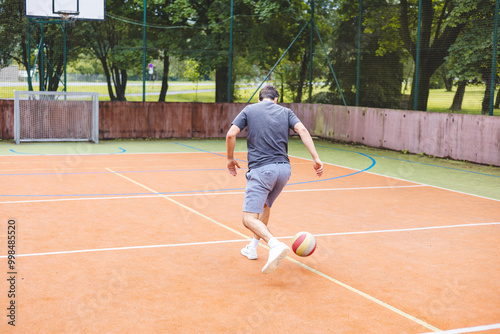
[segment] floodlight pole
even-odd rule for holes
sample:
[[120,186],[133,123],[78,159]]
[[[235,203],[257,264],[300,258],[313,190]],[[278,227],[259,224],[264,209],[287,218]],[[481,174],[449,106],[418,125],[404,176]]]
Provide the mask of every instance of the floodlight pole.
[[144,0],[143,3],[143,67],[143,96],[142,101],[145,102],[146,98],[146,18],[147,0]]

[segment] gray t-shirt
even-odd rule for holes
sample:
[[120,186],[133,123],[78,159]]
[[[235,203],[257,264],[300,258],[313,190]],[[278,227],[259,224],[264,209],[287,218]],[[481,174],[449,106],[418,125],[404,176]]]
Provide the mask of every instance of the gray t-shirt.
[[270,101],[265,100],[258,103],[246,106],[238,115],[232,123],[242,130],[248,126],[247,144],[248,152],[247,156],[249,168],[255,168],[263,166],[267,164],[279,162],[289,162],[288,153],[288,145],[289,129],[294,129],[295,125],[300,121],[293,111]]

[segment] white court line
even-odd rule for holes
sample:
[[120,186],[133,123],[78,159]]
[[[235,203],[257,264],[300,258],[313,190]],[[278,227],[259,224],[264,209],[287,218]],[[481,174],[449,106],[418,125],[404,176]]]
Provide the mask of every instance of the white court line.
[[128,177],[116,172],[109,168],[105,168],[114,174],[123,178],[161,197],[167,200],[184,208],[189,211],[206,219],[232,232],[237,234],[246,239],[251,239],[248,236],[232,228],[213,219],[187,206],[181,203],[170,198],[166,195],[164,195]]
[[[332,277],[325,274],[294,259],[287,257],[290,261],[298,264],[314,273],[331,281],[379,305],[392,311],[433,331],[440,331],[439,329],[423,321],[380,300],[357,289],[337,280]],[[118,173],[108,168],[106,169],[123,178],[143,188],[153,192],[166,199],[206,219],[214,223],[247,239],[251,239],[248,236],[199,212],[164,195],[160,194],[152,189],[132,179]]]
[[[288,259],[312,272],[333,282],[341,286],[390,310],[429,329],[435,331],[440,331],[439,329],[392,306],[365,293],[352,287],[302,263],[291,258]],[[108,169],[108,170],[121,177],[152,192],[154,196],[158,196],[177,204],[191,212],[201,216],[212,222],[237,234],[243,236],[246,240],[249,237],[207,216],[202,214],[191,208],[170,198],[166,195],[160,194],[152,189],[145,186],[125,176]],[[403,181],[410,182],[424,186],[428,186],[423,184],[410,181],[404,180]],[[355,170],[356,169],[340,166],[339,167]],[[386,187],[390,189],[395,187]],[[135,196],[138,197],[145,197],[143,196]],[[398,179],[393,177],[389,178]],[[69,200],[75,200],[74,198]],[[75,252],[81,252],[80,250]],[[376,175],[375,173],[370,173]]]
[[[61,255],[81,253],[98,252],[112,251],[125,250],[148,249],[155,248],[176,247],[191,246],[204,245],[219,244],[228,243],[247,242],[249,239],[240,239],[238,240],[232,240],[212,241],[200,242],[184,243],[174,244],[152,245],[136,246],[120,247],[110,248],[90,249],[78,250],[66,251],[48,252],[42,253],[20,254],[16,254],[16,257],[31,257],[36,256],[57,255]],[[2,255],[0,258],[7,258],[9,255]]]
[[[94,197],[85,197],[69,198],[51,199],[31,200],[9,201],[0,202],[0,204],[30,203],[47,202],[72,201],[97,200],[121,199],[140,198],[157,198],[158,194],[153,195],[126,195]],[[424,185],[411,185],[407,186],[397,186],[375,187],[365,187],[343,188],[306,189],[298,190],[283,190],[282,193],[312,192],[327,191],[339,191],[362,190],[385,189],[411,188],[418,187],[427,187]],[[239,191],[213,192],[188,193],[168,194],[162,194],[160,195],[171,197],[200,196],[224,195],[245,194],[244,190]]]
[[[446,334],[452,334],[469,333],[474,332],[485,331],[495,329],[500,329],[500,323],[497,324],[485,325],[473,327],[449,330],[442,331],[441,333]],[[432,334],[430,333],[423,333],[426,334]]]
[[[489,223],[474,223],[470,224],[439,226],[421,227],[401,229],[381,230],[366,231],[344,232],[333,233],[319,234],[314,234],[314,236],[319,237],[328,236],[351,235],[371,234],[380,233],[404,232],[411,231],[416,231],[438,229],[443,229],[465,227],[485,226],[492,225],[500,225],[500,222],[493,222]],[[289,238],[293,238],[293,236],[289,236],[285,237],[278,237],[285,239]]]
[[[248,241],[248,239],[236,239],[232,240],[225,240],[201,242],[186,243],[172,244],[150,245],[123,247],[100,248],[94,249],[88,249],[40,253],[20,254],[15,256],[22,257],[40,256],[49,255],[59,255],[79,253],[98,252],[122,250],[143,249],[153,248],[176,247],[213,244],[234,243]],[[495,222],[491,223],[482,223],[458,225],[444,226],[428,227],[404,229],[369,231],[345,232],[322,234],[314,234],[315,237],[329,236],[348,235],[375,234],[374,233],[402,232],[435,229],[442,229],[464,227],[466,227],[496,225],[500,225],[500,222]],[[277,239],[290,239],[295,236],[285,236],[283,237],[277,237]],[[9,255],[0,255],[0,258],[7,258]],[[153,196],[158,197],[158,194]]]

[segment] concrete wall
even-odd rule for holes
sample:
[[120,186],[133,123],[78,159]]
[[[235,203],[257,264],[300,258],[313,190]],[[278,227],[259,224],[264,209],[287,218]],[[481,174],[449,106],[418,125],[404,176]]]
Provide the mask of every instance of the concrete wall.
[[[305,104],[283,104],[293,110],[313,135],[340,141],[359,143],[369,146],[409,152],[418,154],[423,153],[439,157],[447,157],[458,160],[465,160],[484,164],[500,166],[500,117],[408,111],[384,109]],[[247,104],[207,103],[105,102],[100,102],[100,139],[129,138],[205,138],[224,137],[233,119]],[[2,139],[13,139],[13,100],[0,100],[0,135]],[[242,135],[247,135],[245,130]]]
[[443,158],[447,157],[457,160],[463,160],[485,164],[500,166],[500,117],[475,115],[424,112],[322,105],[298,104],[289,104],[310,131],[317,136],[343,141],[358,143],[373,147],[385,148],[399,151],[406,150],[411,153],[423,153]]

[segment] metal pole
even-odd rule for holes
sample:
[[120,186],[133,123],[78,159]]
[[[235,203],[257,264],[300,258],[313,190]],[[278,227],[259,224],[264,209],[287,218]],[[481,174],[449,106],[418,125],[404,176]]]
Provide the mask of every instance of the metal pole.
[[143,3],[143,67],[143,96],[142,101],[145,102],[146,98],[146,18],[147,0],[144,0]]
[[40,62],[40,86],[39,90],[41,91],[45,91],[45,68],[44,64],[45,60],[44,53],[44,34],[43,23],[40,23],[41,27],[41,38],[39,46]]
[[230,34],[229,55],[229,68],[228,89],[228,102],[232,102],[232,86],[231,88],[232,82],[232,72],[233,52],[233,16],[234,4],[234,0],[231,0],[230,21]]
[[27,63],[28,85],[28,89],[29,91],[33,91],[32,83],[31,70],[31,46],[30,48],[31,41],[30,24],[31,20],[29,17],[27,20]]
[[356,88],[356,101],[354,105],[359,106],[360,76],[360,68],[361,48],[361,44],[362,22],[362,0],[359,0],[359,6],[358,21],[359,19],[358,26],[358,48],[357,63],[357,67]]
[[63,59],[64,83],[63,91],[66,92],[67,90],[67,48],[66,41],[67,43],[66,36],[67,38],[66,31],[66,22],[63,20],[61,24],[62,25],[63,35],[63,44],[64,42],[63,49]]
[[491,85],[490,92],[490,100],[489,115],[492,116],[493,112],[495,93],[496,69],[497,57],[498,35],[499,14],[500,6],[500,0],[497,0],[495,7],[495,19],[493,37],[493,45],[492,68]]
[[308,102],[311,103],[312,101],[312,88],[313,68],[313,46],[314,26],[315,22],[314,17],[314,0],[311,0],[311,4],[310,5],[311,9],[311,13],[310,36],[310,55],[309,76],[309,93]]
[[418,103],[418,81],[419,77],[420,47],[421,22],[422,1],[420,0],[419,0],[418,17],[417,38],[416,62],[415,67],[415,72],[414,93],[414,105],[413,109],[417,111]]

